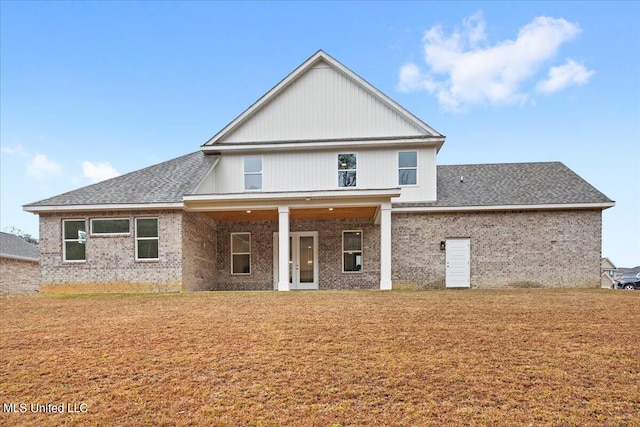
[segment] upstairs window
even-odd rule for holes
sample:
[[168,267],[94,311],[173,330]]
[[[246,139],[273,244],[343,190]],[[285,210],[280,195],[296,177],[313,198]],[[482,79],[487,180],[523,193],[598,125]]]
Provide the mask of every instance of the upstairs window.
[[159,260],[159,247],[158,218],[136,218],[136,231],[135,235],[136,239],[136,260]]
[[356,154],[338,154],[338,187],[355,187],[357,182],[356,176],[357,174],[357,158]]
[[398,184],[401,186],[417,185],[417,151],[407,151],[405,152],[398,152]]
[[262,190],[262,156],[249,156],[244,158],[244,190]]
[[86,259],[86,225],[85,220],[63,220],[63,261],[68,262],[84,262]]

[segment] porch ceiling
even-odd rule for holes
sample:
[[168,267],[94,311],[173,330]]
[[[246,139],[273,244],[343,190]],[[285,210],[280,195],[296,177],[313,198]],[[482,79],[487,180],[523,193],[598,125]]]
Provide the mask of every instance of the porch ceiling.
[[[374,219],[378,208],[374,206],[367,206],[365,207],[359,207],[331,208],[316,208],[298,209],[292,208],[290,212],[290,220],[324,220],[350,218],[361,219]],[[250,210],[216,211],[204,212],[205,215],[217,221],[278,221],[278,213],[277,209],[269,209],[267,210]]]

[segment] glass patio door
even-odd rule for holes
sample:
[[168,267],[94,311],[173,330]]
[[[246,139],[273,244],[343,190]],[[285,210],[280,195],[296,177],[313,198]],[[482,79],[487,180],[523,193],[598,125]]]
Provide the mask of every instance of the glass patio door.
[[[318,289],[318,277],[317,244],[318,232],[291,232],[289,240],[289,281],[291,290]],[[278,257],[278,233],[274,233],[274,288],[277,288],[278,268],[279,268]]]

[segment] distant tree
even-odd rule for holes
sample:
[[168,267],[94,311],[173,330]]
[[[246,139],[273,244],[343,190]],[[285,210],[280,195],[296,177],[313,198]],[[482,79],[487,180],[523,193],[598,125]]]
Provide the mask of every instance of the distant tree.
[[38,239],[31,236],[30,234],[23,231],[15,227],[10,227],[7,231],[8,233],[13,234],[19,237],[32,244],[38,245],[39,243]]

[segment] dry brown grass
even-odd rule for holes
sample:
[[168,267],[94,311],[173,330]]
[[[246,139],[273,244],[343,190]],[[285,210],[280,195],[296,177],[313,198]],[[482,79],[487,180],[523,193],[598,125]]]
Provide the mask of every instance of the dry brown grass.
[[0,413],[0,425],[113,425],[120,426],[203,425],[294,426],[405,425],[589,425],[640,426],[640,292],[597,290],[511,290],[497,291],[221,293],[17,297],[0,301],[1,333],[0,403],[86,403],[87,413]]

